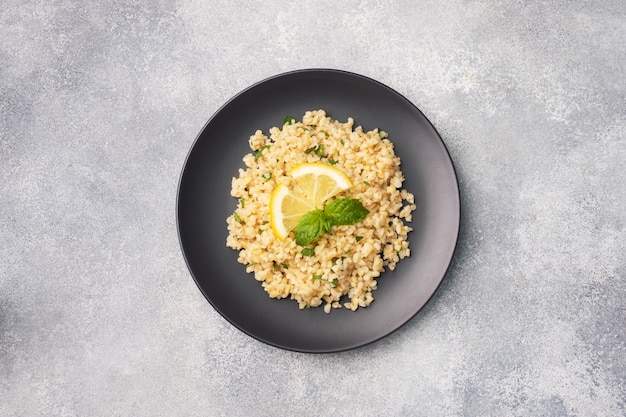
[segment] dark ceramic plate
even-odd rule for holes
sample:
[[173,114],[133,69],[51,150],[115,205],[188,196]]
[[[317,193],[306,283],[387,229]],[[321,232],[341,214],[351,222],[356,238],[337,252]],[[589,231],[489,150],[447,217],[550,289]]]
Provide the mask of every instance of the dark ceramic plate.
[[[233,98],[214,114],[197,137],[189,153],[180,178],[177,206],[177,220],[180,243],[188,266],[200,290],[215,309],[232,324],[252,337],[277,347],[300,352],[334,352],[359,347],[388,335],[412,318],[426,303],[442,281],[454,253],[460,224],[460,204],[458,184],[451,159],[439,135],[423,114],[403,96],[377,81],[345,71],[312,69],[290,72],[269,78],[250,87]],[[285,115],[300,119],[306,110],[324,109],[330,117],[344,122],[350,116],[366,130],[377,128],[387,131],[402,162],[401,168],[406,178],[404,187],[415,195],[417,208],[413,215],[412,231],[409,236],[411,256],[401,261],[395,271],[385,271],[378,280],[378,288],[374,293],[375,301],[368,307],[354,312],[336,308],[328,315],[320,308],[299,310],[296,301],[270,299],[257,281],[237,261],[238,252],[226,247],[226,218],[236,209],[236,200],[230,196],[231,178],[238,175],[238,168],[243,166],[242,157],[249,152],[248,139],[258,128],[267,133],[270,127],[281,125]]]

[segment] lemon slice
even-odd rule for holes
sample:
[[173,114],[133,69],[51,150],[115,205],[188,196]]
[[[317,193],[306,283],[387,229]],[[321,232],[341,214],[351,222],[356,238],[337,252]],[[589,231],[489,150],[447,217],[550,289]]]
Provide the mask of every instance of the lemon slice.
[[325,201],[341,192],[350,188],[353,184],[344,172],[331,165],[319,162],[313,163],[305,163],[297,165],[290,170],[290,174],[295,180],[305,198],[317,209],[322,209]]
[[322,209],[325,201],[352,186],[350,179],[340,170],[328,164],[321,163],[304,163],[296,166],[290,170],[290,174],[294,179],[297,185],[297,190],[291,189],[284,183],[280,183],[272,192],[269,203],[270,223],[273,233],[279,240],[284,241],[290,231],[294,229],[304,214],[315,209]]
[[270,198],[269,208],[270,212],[270,223],[273,233],[279,240],[284,241],[290,231],[294,229],[301,217],[309,211],[316,209],[305,197],[289,189],[289,187],[281,182],[273,191]]

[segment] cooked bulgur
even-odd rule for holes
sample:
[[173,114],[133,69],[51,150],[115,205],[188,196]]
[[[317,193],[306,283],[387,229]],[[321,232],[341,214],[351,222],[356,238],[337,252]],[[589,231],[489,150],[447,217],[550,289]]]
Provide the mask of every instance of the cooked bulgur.
[[[350,118],[344,124],[332,119],[322,110],[305,112],[302,122],[287,118],[282,127],[271,127],[268,138],[260,129],[250,137],[249,144],[253,152],[242,157],[247,169],[240,169],[238,177],[232,179],[231,195],[238,199],[237,210],[227,219],[228,231],[227,246],[239,251],[238,261],[260,282],[271,298],[290,298],[298,302],[300,309],[324,305],[324,311],[344,307],[353,311],[360,307],[367,307],[374,299],[372,293],[377,287],[377,280],[384,268],[395,269],[397,262],[411,254],[407,234],[413,229],[404,223],[412,221],[412,212],[416,208],[413,195],[402,188],[404,178],[400,169],[400,160],[385,132],[377,129],[366,132]],[[324,234],[314,245],[304,248],[296,244],[292,234],[283,242],[275,237],[270,226],[269,203],[271,193],[278,183],[288,180],[289,170],[299,164],[319,161],[331,164],[345,173],[354,185],[339,196],[357,198],[370,213],[358,225],[336,226],[331,233]]]

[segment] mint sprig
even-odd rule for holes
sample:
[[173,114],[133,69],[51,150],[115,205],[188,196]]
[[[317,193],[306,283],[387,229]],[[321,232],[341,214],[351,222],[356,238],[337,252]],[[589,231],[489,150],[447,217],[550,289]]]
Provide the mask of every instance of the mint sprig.
[[346,198],[340,198],[334,200],[327,204],[324,210],[325,215],[328,217],[333,225],[350,225],[355,224],[362,220],[369,212],[360,202],[358,199]]
[[326,232],[330,232],[333,225],[329,219],[322,210],[317,209],[308,212],[302,217],[296,226],[295,231],[296,243],[301,246],[305,246],[317,239]]
[[317,240],[325,233],[330,233],[333,226],[356,224],[365,218],[369,211],[362,205],[358,199],[346,198],[339,198],[328,203],[323,211],[318,209],[307,212],[299,221],[294,231],[297,245],[305,246]]

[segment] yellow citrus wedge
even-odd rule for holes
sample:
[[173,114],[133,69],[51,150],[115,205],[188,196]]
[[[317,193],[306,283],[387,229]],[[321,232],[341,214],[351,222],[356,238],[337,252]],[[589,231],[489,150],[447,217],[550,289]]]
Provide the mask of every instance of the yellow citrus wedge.
[[322,162],[316,162],[314,163],[305,163],[297,165],[290,170],[290,174],[295,180],[303,196],[317,209],[323,209],[323,204],[330,198],[345,190],[349,189],[353,184],[344,172],[333,166]]
[[340,170],[328,164],[317,162],[315,163],[304,163],[296,166],[290,170],[290,174],[294,179],[297,185],[297,190],[293,190],[283,183],[276,186],[271,195],[269,204],[270,216],[270,223],[273,233],[282,242],[296,226],[304,214],[315,209],[323,209],[324,201],[353,186],[351,180]]
[[270,223],[273,233],[279,240],[284,241],[290,231],[294,229],[302,216],[309,211],[316,209],[305,197],[289,189],[289,187],[281,182],[273,191],[270,198],[269,208],[270,212]]

